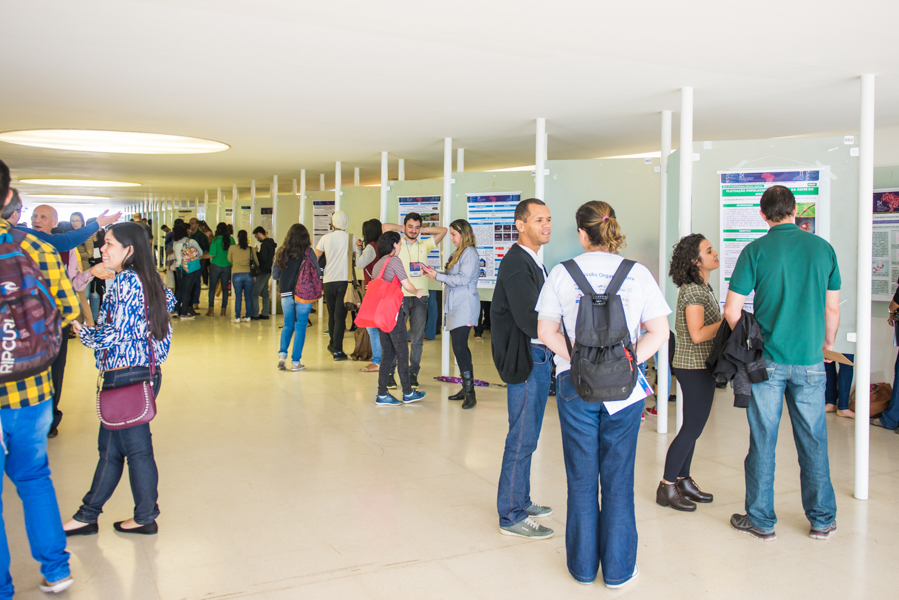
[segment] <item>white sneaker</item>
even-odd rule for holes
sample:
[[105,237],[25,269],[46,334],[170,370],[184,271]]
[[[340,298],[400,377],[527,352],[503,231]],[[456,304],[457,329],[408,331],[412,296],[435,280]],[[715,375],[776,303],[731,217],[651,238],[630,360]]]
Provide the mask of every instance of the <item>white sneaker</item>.
[[287,358],[286,355],[284,356],[279,356],[278,365],[278,369],[281,370],[285,370],[286,368],[286,362]]
[[290,370],[294,372],[305,370],[306,367],[300,363],[292,363],[291,368]]
[[41,584],[39,584],[39,588],[42,592],[49,593],[60,593],[66,590],[74,583],[72,576],[68,576],[68,577],[54,583],[50,583],[43,579]]
[[616,584],[611,584],[605,583],[606,587],[612,589],[616,589],[620,588],[636,579],[639,574],[639,569],[637,565],[635,565],[635,568],[631,577],[623,582]]
[[251,318],[247,317],[245,317],[240,320],[243,322],[251,322]]
[[234,323],[239,323],[242,321],[238,318],[233,318],[231,322]]

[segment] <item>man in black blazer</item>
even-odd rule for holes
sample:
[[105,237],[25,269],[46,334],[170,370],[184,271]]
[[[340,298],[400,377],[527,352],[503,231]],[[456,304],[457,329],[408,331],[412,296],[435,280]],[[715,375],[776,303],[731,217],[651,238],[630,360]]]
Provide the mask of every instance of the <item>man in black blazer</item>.
[[549,392],[553,353],[537,339],[537,314],[535,307],[546,273],[538,253],[541,246],[549,242],[551,231],[551,213],[543,201],[533,198],[519,202],[515,212],[515,222],[520,239],[506,254],[500,265],[490,313],[493,358],[501,379],[507,384],[507,401],[510,425],[505,444],[497,501],[501,533],[534,539],[544,539],[553,536],[553,530],[539,524],[532,519],[549,516],[553,509],[533,503],[530,498],[530,472],[531,456],[536,448]]

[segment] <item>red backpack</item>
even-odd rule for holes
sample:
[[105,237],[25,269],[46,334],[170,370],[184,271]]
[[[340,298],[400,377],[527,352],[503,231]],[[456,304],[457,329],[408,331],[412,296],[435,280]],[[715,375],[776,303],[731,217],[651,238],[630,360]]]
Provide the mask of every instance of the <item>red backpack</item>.
[[317,300],[323,296],[321,273],[317,261],[310,257],[311,249],[306,252],[303,258],[302,258],[294,291],[294,295],[303,300],[312,301]]
[[61,341],[61,319],[55,301],[48,288],[42,273],[33,259],[21,249],[26,236],[24,232],[12,229],[0,236],[0,339],[0,383],[10,383],[37,375],[49,368],[59,352]]

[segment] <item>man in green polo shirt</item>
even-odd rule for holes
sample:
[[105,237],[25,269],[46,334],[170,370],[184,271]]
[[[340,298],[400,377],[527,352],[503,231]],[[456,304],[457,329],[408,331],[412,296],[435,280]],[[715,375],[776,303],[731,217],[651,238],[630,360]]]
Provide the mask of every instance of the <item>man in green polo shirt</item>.
[[[417,288],[426,290],[422,299],[404,290],[403,308],[409,317],[411,349],[410,356],[410,379],[413,388],[419,388],[418,377],[423,347],[423,343],[428,313],[428,279],[423,276],[421,266],[427,264],[428,254],[437,247],[447,234],[447,227],[421,227],[422,219],[420,214],[413,212],[405,216],[403,226],[385,222],[382,226],[383,232],[400,231],[404,234],[399,255],[411,283]],[[384,364],[381,368],[389,369],[388,388],[395,388],[396,384],[393,373],[396,364]],[[421,239],[420,235],[430,235],[428,239]]]
[[750,432],[750,448],[744,464],[746,486],[745,515],[734,514],[730,522],[734,529],[766,541],[775,540],[774,482],[776,442],[785,395],[799,458],[803,508],[811,524],[809,536],[814,539],[828,539],[836,529],[836,501],[830,478],[824,396],[825,376],[823,349],[832,350],[840,320],[839,303],[840,275],[835,252],[827,241],[795,226],[796,204],[792,191],[783,186],[771,186],[761,197],[761,215],[771,228],[767,234],[744,248],[733,270],[723,316],[733,328],[740,319],[744,303],[754,290],[754,313],[764,337],[768,381],[752,384],[752,400],[747,410]]

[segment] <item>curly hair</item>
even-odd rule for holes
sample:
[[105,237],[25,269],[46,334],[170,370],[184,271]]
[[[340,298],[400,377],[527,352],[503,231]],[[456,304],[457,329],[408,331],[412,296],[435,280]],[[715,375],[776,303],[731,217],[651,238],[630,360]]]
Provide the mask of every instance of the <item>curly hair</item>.
[[696,233],[683,237],[674,247],[669,270],[669,275],[677,288],[689,283],[704,284],[698,265],[694,262],[700,260],[699,251],[700,244],[707,239],[701,234]]

